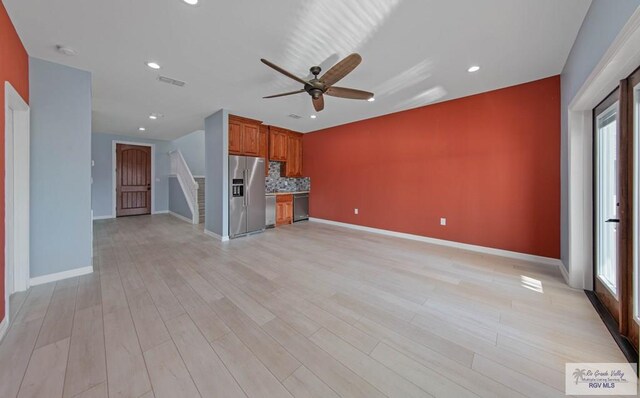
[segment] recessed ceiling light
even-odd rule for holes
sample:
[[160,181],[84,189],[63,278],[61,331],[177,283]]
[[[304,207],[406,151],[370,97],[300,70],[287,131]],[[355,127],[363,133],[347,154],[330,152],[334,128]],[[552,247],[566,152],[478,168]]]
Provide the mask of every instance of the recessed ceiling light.
[[372,97],[367,100],[369,102],[374,102],[375,101],[375,97]]
[[149,62],[146,63],[146,64],[149,68],[156,69],[160,69],[160,65],[158,63],[151,61]]
[[468,72],[472,72],[471,73],[478,71],[480,68],[480,67],[475,65],[473,66],[472,66],[468,68]]
[[151,114],[150,116],[149,114],[149,119],[156,120],[157,118],[157,116],[153,114]]
[[315,115],[310,115],[311,120],[312,119],[316,119],[317,116]]
[[72,48],[67,46],[61,45],[56,45],[55,47],[58,52],[67,56],[72,56],[76,55],[76,51]]
[[198,0],[183,0],[183,2],[189,5],[194,5],[198,4]]
[[139,129],[137,130],[141,131],[145,131],[146,130],[145,127],[139,127]]

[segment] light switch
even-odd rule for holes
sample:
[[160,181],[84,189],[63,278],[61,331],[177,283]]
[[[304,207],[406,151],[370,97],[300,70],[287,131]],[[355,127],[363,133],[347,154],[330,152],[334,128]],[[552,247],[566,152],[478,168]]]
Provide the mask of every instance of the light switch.
[[440,218],[440,225],[442,226],[446,226],[446,218]]
[[354,214],[358,215],[359,213],[359,212],[358,208],[355,208],[354,210]]

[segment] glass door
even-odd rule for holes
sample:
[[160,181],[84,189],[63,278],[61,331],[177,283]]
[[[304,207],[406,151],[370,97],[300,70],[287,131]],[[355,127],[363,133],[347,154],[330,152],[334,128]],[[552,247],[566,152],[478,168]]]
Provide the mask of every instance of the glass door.
[[627,78],[621,81],[619,87],[595,108],[593,113],[594,135],[593,146],[594,252],[594,293],[602,306],[597,306],[602,317],[629,361],[637,361],[640,317],[640,218],[640,68]]
[[595,240],[595,291],[599,299],[607,308],[616,321],[620,321],[620,246],[620,180],[619,176],[620,158],[620,126],[619,91],[617,90],[595,109],[594,116],[595,128],[594,168],[595,212],[594,216]]
[[631,152],[630,156],[631,172],[631,217],[632,230],[630,242],[632,265],[629,269],[628,277],[631,287],[628,302],[628,316],[627,329],[622,331],[638,352],[639,345],[640,305],[640,211],[640,68],[627,79],[628,89],[629,116],[632,120],[628,125],[632,130],[630,137]]

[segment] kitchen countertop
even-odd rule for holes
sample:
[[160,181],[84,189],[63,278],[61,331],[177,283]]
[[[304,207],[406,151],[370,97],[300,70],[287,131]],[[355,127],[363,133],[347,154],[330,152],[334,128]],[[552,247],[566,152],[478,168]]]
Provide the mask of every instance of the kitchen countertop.
[[266,192],[266,196],[289,195],[287,194],[299,194],[310,193],[310,191],[296,191],[294,192]]

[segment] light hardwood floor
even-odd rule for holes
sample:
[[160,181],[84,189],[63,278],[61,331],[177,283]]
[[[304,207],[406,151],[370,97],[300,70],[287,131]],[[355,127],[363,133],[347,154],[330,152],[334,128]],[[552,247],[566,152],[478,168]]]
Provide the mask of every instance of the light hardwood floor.
[[191,225],[164,214],[95,222],[94,274],[34,287],[11,298],[12,325],[0,347],[0,397],[323,397],[564,397],[564,362],[624,362],[624,358],[583,293],[566,287],[558,269],[308,222],[299,223],[224,243],[216,242]]

